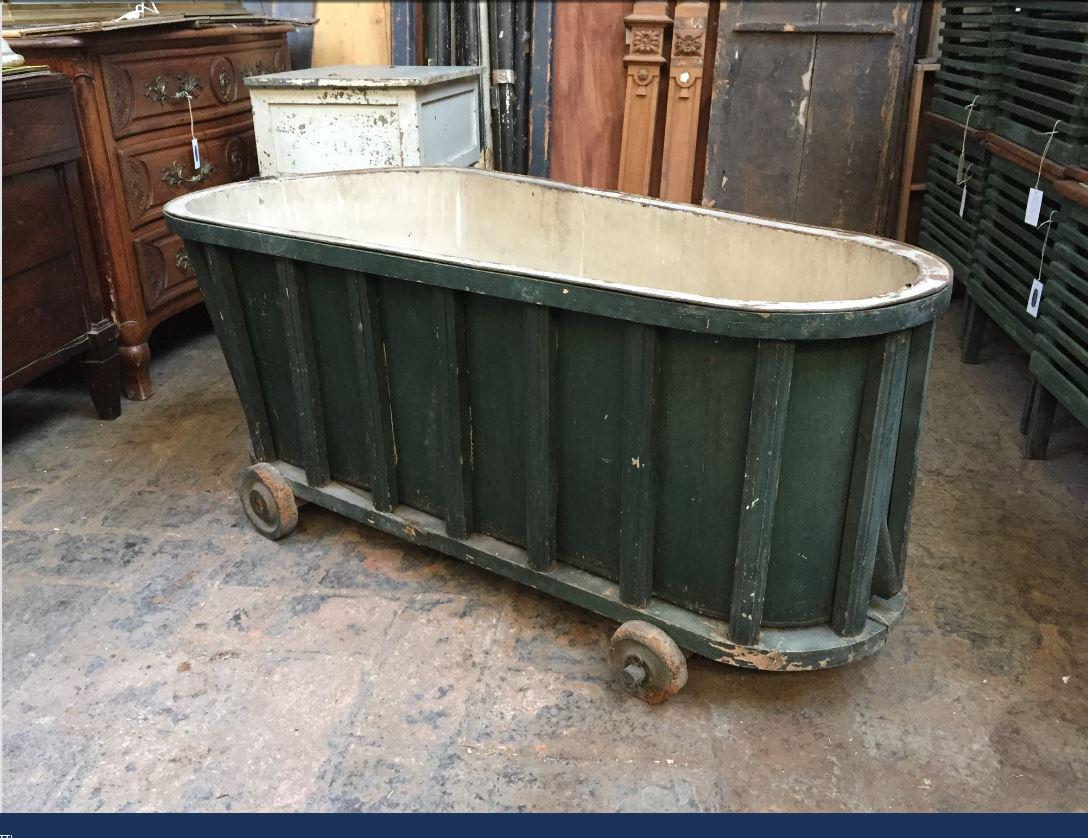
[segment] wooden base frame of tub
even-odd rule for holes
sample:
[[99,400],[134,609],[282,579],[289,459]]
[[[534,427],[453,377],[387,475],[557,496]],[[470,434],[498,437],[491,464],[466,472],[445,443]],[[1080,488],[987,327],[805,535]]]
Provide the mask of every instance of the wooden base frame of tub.
[[879,651],[885,644],[889,629],[899,621],[906,603],[905,589],[889,599],[871,596],[862,632],[845,638],[826,625],[791,628],[761,628],[757,641],[745,646],[732,641],[727,621],[704,617],[655,597],[644,607],[629,606],[620,600],[619,584],[561,562],[548,572],[534,569],[525,550],[486,535],[472,534],[463,539],[450,536],[444,520],[403,505],[389,512],[375,509],[370,493],[335,481],[316,487],[307,482],[304,470],[281,461],[269,464],[285,478],[297,499],[307,501],[415,544],[422,545],[483,568],[616,621],[642,620],[662,628],[681,648],[715,661],[746,668],[773,671],[821,670],[850,663]]

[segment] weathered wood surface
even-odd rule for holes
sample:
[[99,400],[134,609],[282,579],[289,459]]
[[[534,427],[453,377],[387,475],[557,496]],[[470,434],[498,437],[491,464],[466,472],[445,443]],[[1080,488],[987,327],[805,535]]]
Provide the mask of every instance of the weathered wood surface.
[[550,176],[556,180],[576,185],[608,189],[616,189],[623,122],[626,80],[621,68],[625,37],[624,17],[633,8],[629,0],[590,3],[562,2],[555,4],[555,20],[550,165]]
[[893,198],[898,177],[901,113],[912,50],[916,4],[908,1],[847,3],[812,0],[808,2],[733,2],[721,3],[703,201],[708,206],[864,232],[888,233],[894,221]]

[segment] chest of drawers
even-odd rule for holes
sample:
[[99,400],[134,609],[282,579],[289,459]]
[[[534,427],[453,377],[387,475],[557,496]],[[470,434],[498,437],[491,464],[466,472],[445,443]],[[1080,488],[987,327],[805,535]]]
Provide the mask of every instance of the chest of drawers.
[[58,73],[39,72],[5,78],[2,85],[3,123],[3,391],[8,392],[71,358],[81,360],[86,381],[100,419],[113,419],[120,413],[117,347],[117,328],[106,312],[95,272],[91,239],[84,217],[84,202],[77,166],[82,154],[70,80]]
[[[255,176],[257,167],[249,94],[245,81],[249,76],[290,69],[286,37],[292,26],[281,24],[254,25],[145,28],[48,37],[22,37],[11,42],[30,64],[44,64],[68,76],[74,84],[80,132],[86,149],[81,170],[99,277],[119,328],[122,384],[129,399],[146,399],[153,393],[148,337],[159,322],[202,301],[194,273],[180,240],[166,231],[161,210],[166,201],[185,192]],[[190,141],[190,117],[201,151],[200,167],[194,167]]]

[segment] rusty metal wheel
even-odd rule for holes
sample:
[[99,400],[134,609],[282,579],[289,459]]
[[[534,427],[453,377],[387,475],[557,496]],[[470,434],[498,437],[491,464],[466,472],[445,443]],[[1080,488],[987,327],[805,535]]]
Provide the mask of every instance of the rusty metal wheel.
[[663,630],[645,621],[635,620],[622,624],[612,637],[611,646],[612,667],[626,691],[650,704],[662,703],[683,688],[687,681],[688,674],[685,654]]
[[277,540],[291,533],[298,523],[298,508],[290,485],[278,470],[266,463],[256,463],[241,472],[238,479],[239,495],[246,515],[256,530],[269,539]]

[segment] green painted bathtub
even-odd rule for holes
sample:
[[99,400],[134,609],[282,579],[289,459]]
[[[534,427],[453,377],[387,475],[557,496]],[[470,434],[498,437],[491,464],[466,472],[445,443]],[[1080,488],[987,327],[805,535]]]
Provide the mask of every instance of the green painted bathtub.
[[[242,474],[243,504],[260,531],[277,538],[294,527],[296,497],[499,573],[621,622],[637,621],[684,650],[739,666],[784,670],[832,667],[877,651],[904,608],[903,576],[934,324],[951,296],[951,270],[929,253],[890,241],[480,171],[449,169],[395,169],[250,181],[195,193],[166,205],[167,226],[185,240],[243,406],[258,470]],[[638,656],[626,648],[616,670],[638,683]]]

